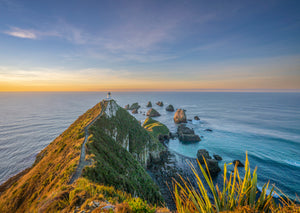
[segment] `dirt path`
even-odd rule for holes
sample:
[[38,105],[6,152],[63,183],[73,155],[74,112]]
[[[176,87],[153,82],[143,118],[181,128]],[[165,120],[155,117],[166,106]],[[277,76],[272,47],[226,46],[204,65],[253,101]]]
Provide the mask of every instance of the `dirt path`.
[[69,182],[69,184],[71,184],[81,176],[82,171],[85,166],[89,165],[89,162],[87,161],[85,161],[86,149],[85,145],[88,139],[89,135],[89,134],[88,130],[90,126],[94,124],[95,121],[99,119],[105,109],[104,104],[102,104],[101,109],[101,111],[99,115],[86,126],[84,130],[85,130],[85,138],[81,148],[81,153],[78,166],[77,165],[76,171],[71,178]]

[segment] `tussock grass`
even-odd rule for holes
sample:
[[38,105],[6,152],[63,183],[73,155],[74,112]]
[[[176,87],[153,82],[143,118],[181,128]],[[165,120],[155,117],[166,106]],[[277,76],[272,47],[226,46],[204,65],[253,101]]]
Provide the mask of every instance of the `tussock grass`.
[[[191,168],[195,176],[197,184],[197,188],[193,187],[190,182],[185,180],[180,176],[182,183],[180,183],[174,179],[174,197],[178,213],[209,212],[209,213],[222,212],[300,212],[300,207],[286,197],[284,198],[280,197],[280,201],[279,204],[275,202],[273,198],[274,194],[278,194],[273,187],[269,186],[269,182],[262,187],[262,191],[258,197],[257,180],[257,168],[251,173],[248,157],[246,152],[245,169],[245,174],[243,178],[240,177],[237,166],[236,164],[234,170],[228,177],[227,172],[227,165],[224,163],[223,185],[221,189],[218,185],[214,185],[210,173],[206,172],[208,168],[204,158],[206,171],[198,161],[198,164],[205,181],[208,185],[209,189],[206,189],[203,182],[200,178],[194,166],[190,163]],[[209,197],[208,190],[212,193],[212,198]],[[271,193],[267,194],[269,188]]]

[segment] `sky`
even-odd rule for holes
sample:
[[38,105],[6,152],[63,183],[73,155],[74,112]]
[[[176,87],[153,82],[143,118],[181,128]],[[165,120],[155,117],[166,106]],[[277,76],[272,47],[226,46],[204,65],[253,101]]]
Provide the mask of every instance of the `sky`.
[[300,91],[300,1],[293,0],[237,1],[204,1],[200,0],[192,1],[185,0],[159,1],[151,0],[147,1],[79,0],[42,0],[0,0],[0,91],[198,91]]

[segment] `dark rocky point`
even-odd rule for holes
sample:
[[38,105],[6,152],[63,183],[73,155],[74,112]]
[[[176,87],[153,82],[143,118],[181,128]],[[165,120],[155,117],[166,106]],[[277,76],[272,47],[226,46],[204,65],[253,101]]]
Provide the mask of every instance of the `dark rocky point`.
[[222,159],[222,157],[218,155],[214,154],[213,156],[215,160],[216,159],[217,161],[221,161]]
[[204,131],[210,132],[214,131],[210,129],[205,129]]
[[166,111],[173,112],[174,112],[174,108],[173,105],[169,105],[166,107]]
[[191,129],[182,124],[178,126],[177,132],[179,135],[182,134],[195,134],[193,129]]
[[211,159],[211,156],[210,156],[208,151],[205,149],[199,149],[197,152],[197,157],[200,163],[200,164],[204,164],[204,163],[203,156],[207,162],[208,159]]
[[147,107],[152,107],[152,103],[149,101],[147,105]]
[[152,108],[148,110],[147,115],[147,116],[151,117],[155,117],[160,116],[160,115],[161,114],[154,109]]
[[235,167],[236,163],[238,167],[244,167],[244,164],[239,160],[234,160],[233,163]]
[[208,159],[206,160],[208,168],[208,169],[212,177],[218,176],[217,175],[221,170],[218,164],[218,161],[214,159]]
[[162,107],[163,106],[163,102],[161,101],[159,101],[156,103],[157,105]]
[[160,142],[169,141],[169,135],[160,134],[158,137],[158,139]]
[[182,124],[178,126],[177,133],[180,141],[183,142],[188,143],[192,143],[201,141],[200,137],[194,133],[194,130],[189,128]]
[[178,124],[181,123],[187,123],[187,119],[186,117],[185,110],[181,109],[177,109],[177,111],[175,113],[174,118],[174,122]]
[[197,116],[194,116],[194,120],[199,120],[201,119]]

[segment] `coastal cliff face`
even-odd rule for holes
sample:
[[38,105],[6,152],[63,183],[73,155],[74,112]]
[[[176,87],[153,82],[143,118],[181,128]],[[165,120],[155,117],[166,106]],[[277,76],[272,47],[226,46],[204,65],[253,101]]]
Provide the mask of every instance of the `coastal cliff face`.
[[95,125],[101,129],[102,133],[112,138],[118,144],[131,153],[134,158],[139,161],[145,168],[149,162],[150,157],[158,159],[160,153],[165,149],[163,145],[158,141],[156,135],[154,137],[150,134],[140,125],[136,119],[132,116],[124,109],[116,104],[116,102],[112,100],[108,104],[106,108],[105,115],[100,118]]
[[[43,150],[37,155],[35,163],[30,167],[9,180],[0,186],[0,212],[69,212],[75,210],[83,210],[87,208],[87,203],[93,201],[108,203],[115,205],[136,202],[133,196],[137,196],[153,204],[160,204],[162,199],[158,188],[144,169],[151,155],[158,156],[163,149],[162,145],[155,138],[139,125],[138,121],[125,110],[120,107],[113,101],[104,101],[96,105],[81,116],[65,131]],[[75,171],[79,162],[82,146],[85,136],[84,128],[102,112],[103,114],[89,129],[89,136],[86,146],[86,158],[88,165],[84,169],[80,178],[76,180],[73,184],[69,184],[72,175]]]

